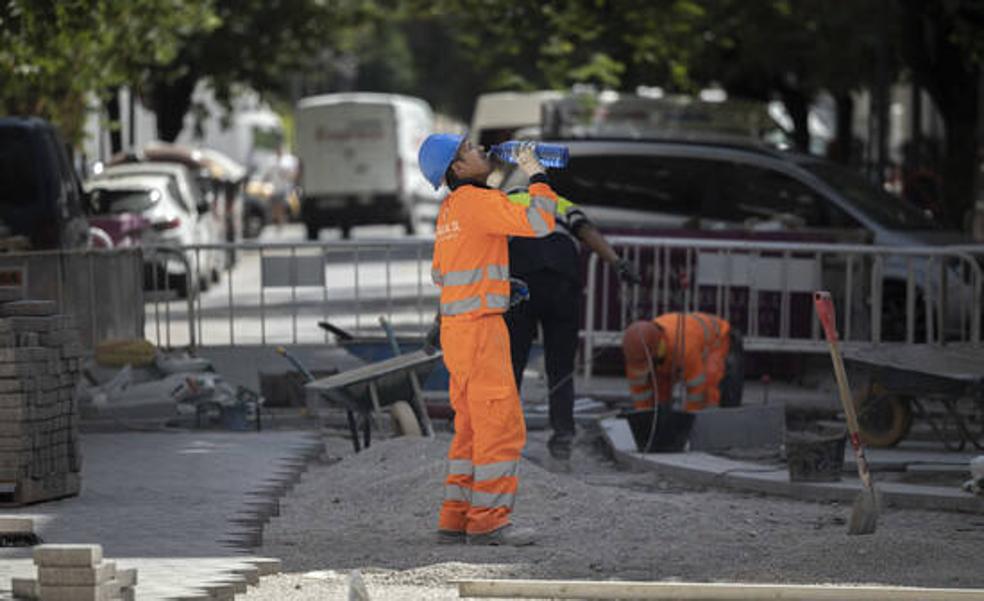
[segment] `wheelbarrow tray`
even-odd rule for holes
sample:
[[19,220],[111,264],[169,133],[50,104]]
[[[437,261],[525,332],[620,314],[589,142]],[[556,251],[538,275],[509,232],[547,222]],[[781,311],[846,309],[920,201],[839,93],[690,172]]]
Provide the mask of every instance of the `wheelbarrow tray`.
[[[374,363],[393,356],[392,346],[386,338],[380,337],[358,337],[348,340],[339,340],[338,345],[351,355],[370,363]],[[448,389],[450,377],[443,362],[439,362],[426,372],[417,372],[424,390],[439,391]],[[419,351],[424,347],[423,337],[417,337],[398,337],[397,341],[401,349],[409,353]]]
[[305,385],[307,389],[318,391],[324,397],[333,403],[361,412],[369,412],[372,408],[369,387],[369,382],[374,382],[378,391],[380,406],[385,406],[399,400],[406,400],[412,398],[413,392],[408,375],[411,370],[415,372],[420,380],[425,380],[441,359],[443,355],[440,351],[430,354],[420,350],[414,352],[367,364],[338,374],[315,380]]

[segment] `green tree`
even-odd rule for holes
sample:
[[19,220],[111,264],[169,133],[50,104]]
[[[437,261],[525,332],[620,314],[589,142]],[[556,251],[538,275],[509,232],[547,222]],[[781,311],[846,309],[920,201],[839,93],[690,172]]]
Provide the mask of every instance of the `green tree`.
[[146,66],[171,61],[175,55],[181,37],[212,26],[213,21],[208,2],[193,0],[6,0],[0,6],[0,108],[6,114],[38,115],[53,121],[71,141],[78,142],[82,136],[89,94],[102,92],[133,81]]

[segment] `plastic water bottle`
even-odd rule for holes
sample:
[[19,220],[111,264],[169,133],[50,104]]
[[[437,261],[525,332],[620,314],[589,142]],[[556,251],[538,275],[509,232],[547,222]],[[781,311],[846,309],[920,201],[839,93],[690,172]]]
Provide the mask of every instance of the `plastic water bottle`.
[[[536,143],[534,152],[540,163],[546,167],[559,168],[565,167],[569,158],[569,151],[567,146],[556,144]],[[519,141],[512,140],[493,146],[489,149],[489,153],[504,162],[514,164],[516,163],[514,156],[515,149],[523,143]]]

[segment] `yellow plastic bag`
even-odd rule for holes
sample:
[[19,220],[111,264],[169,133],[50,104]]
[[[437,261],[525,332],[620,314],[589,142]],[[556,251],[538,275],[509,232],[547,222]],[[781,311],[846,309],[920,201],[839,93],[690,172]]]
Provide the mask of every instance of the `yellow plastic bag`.
[[106,367],[122,367],[128,364],[135,367],[141,367],[153,364],[156,353],[156,347],[148,341],[143,339],[110,339],[97,344],[94,354],[95,361],[98,365]]

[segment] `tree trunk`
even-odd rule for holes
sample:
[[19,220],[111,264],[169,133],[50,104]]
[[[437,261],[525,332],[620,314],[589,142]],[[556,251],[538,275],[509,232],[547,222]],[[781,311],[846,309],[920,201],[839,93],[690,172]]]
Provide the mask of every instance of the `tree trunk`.
[[808,126],[809,100],[802,91],[788,88],[781,89],[782,100],[794,124],[793,141],[795,148],[803,152],[809,152],[810,136]]
[[108,116],[110,140],[111,147],[110,156],[114,155],[122,151],[122,134],[120,116],[119,88],[112,88],[105,103],[105,108]]
[[904,42],[901,47],[907,64],[916,74],[916,79],[932,98],[943,118],[946,130],[945,151],[941,176],[946,220],[949,225],[959,226],[965,212],[973,204],[974,182],[977,158],[977,145],[976,134],[980,117],[979,98],[980,67],[973,63],[967,50],[954,41],[954,18],[944,10],[940,0],[903,0],[901,16]]
[[832,160],[845,165],[850,165],[853,159],[852,153],[853,143],[853,123],[854,101],[849,91],[835,95],[836,113],[836,128],[835,139],[828,156]]
[[152,84],[150,93],[152,105],[157,121],[157,137],[164,142],[174,142],[183,129],[184,118],[192,104],[192,94],[199,78],[198,73],[190,70],[187,74],[172,80],[162,78]]
[[953,227],[961,227],[966,211],[973,206],[975,174],[977,166],[977,146],[976,133],[979,116],[976,101],[977,93],[969,89],[967,93],[973,100],[953,106],[942,114],[946,128],[945,153],[941,172],[945,205],[945,217],[947,224]]

